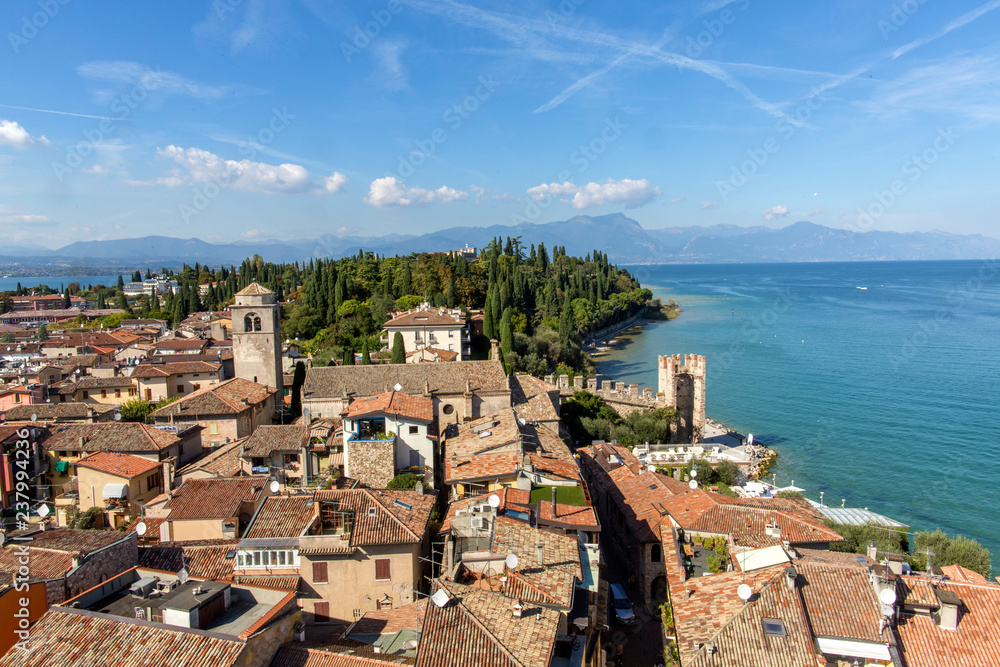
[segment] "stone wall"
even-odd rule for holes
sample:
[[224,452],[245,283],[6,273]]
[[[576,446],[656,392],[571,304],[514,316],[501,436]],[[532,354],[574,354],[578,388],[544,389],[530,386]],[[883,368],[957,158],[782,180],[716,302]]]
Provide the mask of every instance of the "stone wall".
[[49,599],[49,604],[55,604],[73,597],[97,585],[106,579],[111,579],[123,572],[133,567],[138,563],[137,540],[136,532],[126,534],[122,533],[123,540],[104,549],[93,552],[86,557],[77,569],[73,570],[66,576],[65,597],[61,600]]
[[393,440],[377,441],[347,442],[345,449],[345,475],[359,480],[365,486],[376,489],[385,488],[388,483],[395,475],[395,445]]

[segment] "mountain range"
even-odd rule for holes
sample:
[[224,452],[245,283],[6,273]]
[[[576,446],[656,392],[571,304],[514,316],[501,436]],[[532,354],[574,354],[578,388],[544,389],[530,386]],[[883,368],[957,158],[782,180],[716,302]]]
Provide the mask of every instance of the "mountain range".
[[37,246],[8,246],[0,248],[0,264],[16,263],[21,266],[47,266],[173,265],[181,263],[236,264],[257,253],[267,261],[280,262],[302,261],[312,257],[340,257],[355,254],[361,249],[387,255],[459,249],[466,245],[481,248],[495,237],[522,237],[524,244],[564,245],[569,254],[582,256],[597,248],[608,254],[610,261],[623,264],[854,261],[940,260],[996,257],[1000,252],[1000,240],[978,235],[957,235],[939,231],[902,233],[882,231],[853,232],[801,221],[779,229],[730,225],[675,227],[648,229],[621,213],[598,216],[577,216],[568,220],[541,224],[525,223],[513,226],[455,227],[420,235],[394,235],[371,237],[325,235],[312,239],[245,241],[218,243],[161,236],[76,242],[53,251]]

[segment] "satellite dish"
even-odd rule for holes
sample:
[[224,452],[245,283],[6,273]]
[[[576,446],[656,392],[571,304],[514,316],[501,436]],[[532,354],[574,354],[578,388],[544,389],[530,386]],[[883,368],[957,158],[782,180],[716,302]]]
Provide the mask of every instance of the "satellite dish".
[[699,487],[697,481],[692,479],[689,483],[689,488],[693,490],[695,490]]
[[147,530],[147,525],[143,522],[139,522],[136,527],[136,532],[140,537],[145,535]]
[[187,582],[189,576],[187,570],[183,567],[178,573],[177,577],[179,582],[183,584]]
[[33,422],[37,421],[37,414],[34,414],[34,412],[31,416],[31,421]]
[[884,604],[890,606],[894,605],[897,599],[895,591],[891,588],[885,588],[880,592],[879,597],[880,601]]
[[41,504],[37,510],[38,515],[42,518],[49,516],[50,511],[47,505]]
[[275,480],[274,480],[270,482],[269,488],[271,493],[276,493],[278,492],[280,488],[280,484]]
[[403,645],[405,649],[410,650],[417,648],[418,644],[417,640],[406,640]]
[[691,471],[690,475],[692,479],[697,478],[697,471],[696,469]]
[[451,598],[449,594],[443,589],[439,589],[436,593],[431,596],[431,600],[437,607],[442,608],[450,602]]
[[753,593],[752,588],[748,585],[744,583],[739,585],[737,589],[737,593],[741,600],[745,602],[750,599]]
[[749,433],[747,437],[747,443],[748,445],[752,445],[754,441],[754,437],[752,433]]
[[500,500],[499,496],[495,494],[491,494],[488,499],[489,505],[493,508],[497,508],[500,504]]
[[402,390],[402,386],[401,384],[397,382],[393,387],[396,392],[397,390],[397,392]]
[[519,563],[519,559],[516,554],[510,553],[505,559],[505,563],[507,567],[511,570],[516,569]]

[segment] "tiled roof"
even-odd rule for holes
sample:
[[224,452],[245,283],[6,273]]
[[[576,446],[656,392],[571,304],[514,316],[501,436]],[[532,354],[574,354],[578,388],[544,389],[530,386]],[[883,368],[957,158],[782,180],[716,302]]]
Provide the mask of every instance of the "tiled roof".
[[18,552],[19,546],[27,545],[29,550],[30,574],[32,580],[55,578],[61,577],[72,568],[72,558],[77,555],[85,556],[93,552],[130,538],[126,534],[116,531],[82,530],[61,528],[34,533],[30,542],[11,542],[0,549],[0,573],[4,574],[3,579],[8,579],[24,564],[17,561],[24,556]]
[[856,564],[852,566],[830,565],[796,562],[795,566],[813,634],[817,635],[881,643],[886,643],[886,638],[879,635],[881,617],[881,604],[877,598],[866,569]]
[[[673,511],[674,505],[684,502],[691,494],[687,494],[665,504],[668,511],[684,527],[692,530],[730,534],[737,545],[753,548],[768,546],[787,540],[792,544],[835,542],[845,539],[818,520],[779,499],[772,499],[774,505],[768,509],[761,508],[759,500],[750,508],[739,501],[722,504],[716,503],[692,520],[688,517],[682,520]],[[766,534],[766,524],[780,526],[780,536],[770,536]]]
[[437,357],[436,361],[451,362],[458,358],[459,352],[430,347],[426,347],[417,350],[413,350],[406,353],[406,357],[409,358],[415,355],[430,355],[433,357]]
[[288,538],[301,536],[313,522],[314,512],[311,495],[296,495],[294,496],[270,496],[265,500],[244,537],[248,539],[263,538]]
[[236,517],[243,502],[249,502],[258,497],[268,483],[265,477],[234,477],[232,478],[188,479],[179,488],[173,491],[171,499],[163,506],[171,511],[168,517],[171,521],[176,520],[207,519],[224,519]]
[[251,282],[248,286],[237,292],[237,295],[268,295],[275,293],[256,282]]
[[196,471],[201,471],[224,477],[235,476],[239,474],[241,469],[240,449],[246,439],[242,439],[219,447],[198,458],[176,471],[176,475],[183,477],[191,474]]
[[[509,517],[501,516],[495,519],[492,552],[502,554],[516,553],[520,563],[513,576],[508,578],[507,584],[512,585],[518,583],[510,579],[519,579],[537,592],[536,602],[569,608],[572,604],[574,583],[582,580],[582,574],[578,538],[574,536],[559,535],[541,531]],[[537,561],[537,546],[544,542],[544,561],[541,566]]]
[[278,650],[270,664],[270,667],[386,667],[390,662],[325,650],[321,647],[309,647],[293,644],[284,644]]
[[518,374],[510,376],[510,384],[512,392],[512,403],[518,416],[528,421],[558,421],[560,417],[549,391],[554,393],[557,404],[559,400],[558,393],[559,387],[529,375]]
[[389,392],[354,400],[341,415],[346,420],[356,420],[379,414],[391,415],[413,421],[428,423],[433,422],[433,401],[428,397],[406,394],[394,391]]
[[[141,379],[170,377],[174,375],[183,374],[208,373],[218,372],[222,366],[221,362],[198,361],[180,361],[182,362],[148,363],[142,363],[134,368],[131,377]],[[174,355],[161,355],[159,359],[169,356]]]
[[961,565],[955,564],[956,565],[943,566],[940,568],[946,577],[957,582],[974,583],[987,583],[987,579],[983,575],[963,567]]
[[183,350],[188,351],[192,350],[199,351],[204,349],[207,344],[207,340],[198,338],[176,338],[157,342],[154,346],[154,350]]
[[140,543],[159,543],[160,529],[165,519],[163,518],[146,516],[139,521],[131,521],[126,531],[128,533],[136,532],[140,523],[146,525],[146,530],[143,536],[139,540]]
[[[146,424],[131,422],[103,422],[101,423],[73,424],[62,426],[54,426],[50,429],[52,436],[42,444],[47,450],[80,450],[88,452],[106,451],[125,452],[158,452],[178,443],[179,439],[174,433],[158,429]],[[79,443],[81,438],[85,439],[84,444]]]
[[549,478],[558,478],[583,484],[579,469],[574,460],[569,462],[551,457],[534,454],[528,455],[535,472]]
[[445,459],[444,472],[445,483],[450,484],[472,481],[501,478],[513,476],[521,464],[522,460],[521,455],[516,452],[503,452],[453,458],[449,457]]
[[90,454],[76,463],[76,465],[125,478],[130,479],[160,468],[161,462],[118,452],[106,452],[102,451]]
[[536,425],[529,423],[519,427],[523,435],[523,447],[526,452],[542,454],[548,457],[564,461],[578,467],[577,459],[571,451],[565,442],[557,432],[548,426],[543,424]]
[[233,575],[232,579],[235,583],[246,586],[270,588],[291,591],[298,591],[301,581],[301,577],[296,575]]
[[[997,664],[1000,653],[1000,586],[990,583],[970,583],[955,581],[936,581],[936,589],[956,594],[961,603],[957,630],[942,629],[935,622],[932,616],[903,614],[897,626],[897,632],[900,638],[907,667],[978,667]],[[912,583],[917,577],[903,576],[901,581],[909,588],[916,588]],[[905,604],[910,600],[908,596],[901,601]],[[935,594],[934,607],[939,604]]]
[[[434,492],[421,494],[410,490],[384,490],[352,489],[316,491],[315,502],[334,501],[339,502],[341,509],[355,512],[350,543],[352,547],[373,545],[415,543],[422,542],[436,497]],[[369,508],[375,508],[375,516],[369,516]]]
[[32,415],[36,416],[37,421],[53,421],[65,419],[84,419],[88,417],[91,410],[96,415],[102,415],[115,410],[117,406],[92,403],[71,403],[44,403],[28,405],[19,405],[11,407],[4,412],[7,421],[27,421],[31,419]]
[[158,663],[196,667],[213,667],[237,664],[243,662],[240,658],[247,645],[243,642],[212,635],[188,632],[163,626],[61,608],[51,608],[31,629],[30,651],[10,650],[0,660],[0,667],[36,667],[44,665],[102,665],[120,667],[136,667]]
[[382,328],[389,330],[406,327],[459,327],[464,326],[464,320],[452,314],[446,308],[443,313],[437,308],[429,308],[427,309],[415,309],[409,312],[400,314],[385,323]]
[[444,447],[445,456],[466,457],[486,453],[494,453],[504,451],[521,451],[522,436],[513,410],[505,409],[500,412],[457,425],[450,425],[446,432]]
[[163,542],[155,545],[139,547],[139,567],[178,573],[185,565],[190,575],[209,579],[222,580],[231,578],[233,574],[234,561],[225,557],[236,548],[236,542],[223,540],[206,540],[187,542]]
[[382,364],[372,365],[313,367],[308,370],[302,393],[303,401],[319,398],[338,398],[344,395],[355,396],[370,396],[392,390],[397,383],[401,385],[400,391],[413,394],[425,394],[425,386],[431,393],[444,394],[463,394],[467,389],[473,393],[486,394],[509,395],[507,378],[502,365],[498,360],[441,364]]
[[253,457],[269,457],[274,452],[297,452],[307,444],[309,429],[306,425],[262,425],[257,427],[245,443],[244,458]]
[[105,388],[116,388],[132,386],[133,383],[130,377],[122,376],[116,376],[114,377],[84,377],[75,383],[75,390],[89,390]]
[[[599,529],[600,525],[595,508],[591,506],[580,506],[557,503],[555,516],[552,515],[551,499],[543,499],[541,506],[541,518],[543,522],[552,521],[590,530]],[[495,493],[500,499],[499,511],[512,510],[522,512],[538,509],[538,503],[530,504],[530,491],[513,488],[502,488]],[[491,494],[484,494],[479,496],[469,497],[450,503],[441,531],[448,531],[458,510],[465,509],[478,505],[486,504]]]
[[514,618],[511,612],[514,600],[495,593],[448,583],[447,590],[455,597],[445,608],[428,605],[428,612],[417,660],[417,667],[451,667],[456,664],[456,656],[461,656],[459,663],[467,667],[547,667],[553,650],[560,614],[554,610],[527,604],[522,618]]
[[[186,417],[194,418],[203,415],[237,415],[266,400],[278,391],[273,387],[265,388],[265,386],[240,378],[234,378],[219,384],[201,389],[151,413],[154,418],[166,418],[170,416],[182,419]],[[248,404],[243,404],[243,399],[247,399]]]

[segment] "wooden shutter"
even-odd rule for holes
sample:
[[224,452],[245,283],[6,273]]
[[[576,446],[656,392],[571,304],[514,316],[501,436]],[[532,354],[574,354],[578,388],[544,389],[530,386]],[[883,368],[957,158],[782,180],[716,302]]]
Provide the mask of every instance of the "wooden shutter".
[[391,579],[391,571],[390,566],[391,560],[387,558],[375,559],[375,580],[387,580]]
[[[329,602],[323,601],[317,601],[314,606],[314,619],[316,623],[326,623],[330,621],[329,610]],[[327,564],[323,563],[324,567]]]
[[313,583],[328,583],[327,562],[323,561],[323,562],[312,562],[313,578]]

